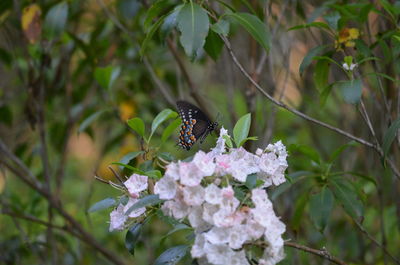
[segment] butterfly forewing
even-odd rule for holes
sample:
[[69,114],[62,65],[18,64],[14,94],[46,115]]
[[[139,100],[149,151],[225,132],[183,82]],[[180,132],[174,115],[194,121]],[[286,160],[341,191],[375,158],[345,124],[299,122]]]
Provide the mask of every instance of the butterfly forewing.
[[179,139],[179,144],[183,149],[189,150],[195,142],[199,140],[202,142],[207,135],[215,128],[215,124],[211,122],[209,118],[197,107],[185,101],[178,101],[177,104],[179,114],[182,120],[182,122]]

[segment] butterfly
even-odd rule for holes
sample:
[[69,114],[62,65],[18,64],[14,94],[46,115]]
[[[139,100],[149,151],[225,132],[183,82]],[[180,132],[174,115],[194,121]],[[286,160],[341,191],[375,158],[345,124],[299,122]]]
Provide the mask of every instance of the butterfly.
[[203,142],[207,135],[217,128],[218,124],[217,122],[213,122],[197,107],[192,104],[185,101],[177,101],[176,104],[177,104],[178,112],[182,120],[182,123],[179,137],[179,141],[178,145],[187,150],[188,150],[198,141]]

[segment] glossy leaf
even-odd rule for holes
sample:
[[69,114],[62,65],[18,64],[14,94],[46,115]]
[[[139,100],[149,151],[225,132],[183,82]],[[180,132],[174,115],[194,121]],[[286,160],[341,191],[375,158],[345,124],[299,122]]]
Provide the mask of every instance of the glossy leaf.
[[144,153],[144,151],[134,151],[136,152],[131,152],[129,153],[124,156],[123,157],[119,162],[123,164],[129,164],[129,162],[138,156]]
[[232,148],[233,146],[232,140],[230,136],[226,135],[225,136],[224,134],[223,139],[225,139],[225,144],[228,146],[226,147]]
[[145,126],[143,120],[140,118],[136,117],[136,118],[129,119],[127,122],[128,126],[136,132],[142,137],[144,138],[145,130]]
[[328,222],[333,206],[334,202],[334,197],[332,193],[328,187],[323,187],[319,193],[310,196],[309,209],[311,219],[318,230],[319,230],[322,234]]
[[193,229],[187,225],[182,223],[179,223],[175,225],[173,229],[168,232],[165,236],[163,236],[161,240],[165,240],[167,237],[176,232],[184,230]]
[[211,26],[211,30],[218,34],[220,34],[224,36],[228,36],[230,27],[229,21],[222,19],[220,19],[220,20]]
[[68,6],[67,2],[61,2],[51,8],[46,15],[44,23],[44,29],[47,37],[51,38],[55,38],[60,36],[61,34],[65,29],[68,16]]
[[318,91],[323,91],[325,87],[326,87],[330,84],[328,84],[329,70],[329,62],[325,60],[320,60],[316,63],[315,67],[314,76],[314,82],[316,87]]
[[354,188],[350,182],[343,178],[337,178],[329,180],[332,184],[335,197],[336,200],[341,204],[344,209],[350,216],[359,221],[363,218],[363,206],[361,201],[357,197],[356,192]]
[[219,36],[219,35],[212,31],[209,31],[209,33],[206,39],[205,46],[204,44],[204,49],[211,58],[215,61],[216,61],[221,53],[224,43]]
[[383,143],[382,148],[385,156],[387,155],[390,149],[390,147],[397,134],[399,133],[400,125],[400,117],[393,122],[385,133],[383,140]]
[[92,205],[88,210],[88,212],[94,212],[109,208],[115,206],[116,206],[117,202],[115,199],[111,198],[107,198],[105,199],[100,201]]
[[133,255],[134,255],[134,250],[139,240],[141,230],[143,225],[140,223],[135,223],[127,232],[125,238],[125,246],[129,252],[130,253]]
[[354,80],[344,81],[340,81],[336,83],[335,82],[335,87],[340,90],[342,96],[344,100],[348,103],[354,104],[359,102],[362,94],[362,83],[360,79],[356,79]]
[[246,179],[246,180],[245,184],[247,188],[251,190],[252,189],[255,187],[256,187],[257,178],[257,174],[249,174]]
[[234,21],[240,24],[264,49],[268,51],[270,48],[270,35],[267,27],[257,16],[246,13],[231,13],[226,15]]
[[154,265],[174,265],[178,263],[186,254],[190,246],[186,245],[181,245],[169,249],[164,252],[158,257],[154,263]]
[[243,140],[247,138],[250,129],[251,119],[251,114],[249,113],[240,118],[237,122],[233,130],[234,141],[237,147],[239,147]]
[[125,215],[128,215],[133,211],[143,207],[150,206],[157,204],[163,201],[164,200],[159,199],[159,196],[154,194],[150,195],[148,195],[140,199],[125,212]]
[[311,49],[304,58],[299,68],[300,75],[302,75],[304,71],[312,62],[314,57],[322,53],[327,46],[325,45],[320,45],[322,46],[317,46]]
[[160,124],[167,120],[173,118],[175,118],[179,115],[174,111],[173,111],[170,109],[165,109],[159,113],[154,119],[151,126],[151,135],[150,133],[149,141],[152,136],[157,128],[158,128]]
[[162,142],[165,142],[171,135],[180,125],[181,123],[181,119],[179,118],[177,119],[176,119],[167,126],[164,130],[161,137]]
[[175,7],[174,10],[169,13],[165,18],[161,26],[160,30],[162,38],[163,39],[176,27],[178,22],[177,19],[179,13],[183,6],[184,5],[179,5]]
[[338,24],[339,20],[341,17],[340,13],[336,11],[330,13],[325,15],[324,18],[326,20],[328,24],[332,29],[337,30],[338,28]]
[[144,28],[147,29],[152,23],[153,19],[160,15],[163,10],[167,7],[169,6],[169,0],[159,0],[152,4],[151,6],[146,12],[146,17],[144,23]]
[[178,28],[181,33],[180,40],[181,45],[184,47],[185,52],[191,59],[195,59],[197,56],[199,51],[203,48],[209,29],[209,19],[206,11],[200,6],[192,1],[190,1],[183,6],[177,18],[178,22]]
[[155,33],[164,21],[167,15],[163,15],[150,27],[148,32],[141,46],[140,53],[141,57],[143,57],[145,53],[150,41]]
[[95,69],[94,76],[99,85],[105,89],[110,89],[120,73],[120,68],[118,67],[109,66],[105,67],[98,67]]
[[305,24],[295,26],[288,29],[288,31],[296,30],[301,29],[309,28],[314,27],[322,29],[329,29],[329,27],[326,23],[320,22],[313,22]]

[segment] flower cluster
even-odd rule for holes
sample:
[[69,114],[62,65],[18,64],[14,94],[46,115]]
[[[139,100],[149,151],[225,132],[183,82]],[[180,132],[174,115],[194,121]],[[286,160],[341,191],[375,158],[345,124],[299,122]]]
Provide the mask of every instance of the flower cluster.
[[[201,151],[197,152],[191,162],[179,161],[168,165],[164,176],[155,184],[154,191],[161,199],[166,200],[161,208],[166,215],[179,219],[187,218],[195,233],[195,241],[191,251],[192,257],[198,259],[199,264],[249,264],[246,257],[246,246],[261,240],[265,243],[263,256],[259,260],[259,264],[275,264],[284,258],[282,234],[285,230],[285,226],[275,214],[271,203],[264,188],[272,185],[279,185],[285,181],[284,172],[287,167],[287,154],[285,146],[280,142],[268,145],[265,150],[258,149],[254,155],[241,148],[233,148],[226,150],[224,137],[229,137],[226,130],[222,128],[216,147],[207,153]],[[256,174],[260,183],[251,190],[248,190],[247,195],[239,200],[235,190],[245,182],[249,174]]]
[[139,200],[140,192],[147,190],[148,184],[148,178],[149,177],[137,174],[133,174],[129,179],[124,182],[124,184],[128,191],[130,195],[128,202],[125,205],[121,203],[110,213],[110,225],[109,230],[110,232],[116,230],[122,230],[126,228],[126,224],[129,218],[135,218],[139,217],[144,214],[146,210],[145,207],[137,209],[127,214],[128,210]]
[[360,34],[360,31],[356,28],[343,28],[338,34],[337,38],[335,41],[335,48],[339,51],[343,50],[344,47],[354,47],[355,45],[355,40],[359,38]]

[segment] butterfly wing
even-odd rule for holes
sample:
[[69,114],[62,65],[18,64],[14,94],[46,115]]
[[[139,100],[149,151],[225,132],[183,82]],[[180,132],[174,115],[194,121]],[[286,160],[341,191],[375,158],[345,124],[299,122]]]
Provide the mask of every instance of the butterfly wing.
[[209,132],[212,127],[212,124],[209,118],[197,107],[185,101],[177,101],[177,105],[179,114],[182,120],[182,125],[181,127],[179,141],[178,145],[187,150],[189,150],[196,141],[200,139],[200,142],[202,142]]

